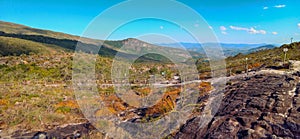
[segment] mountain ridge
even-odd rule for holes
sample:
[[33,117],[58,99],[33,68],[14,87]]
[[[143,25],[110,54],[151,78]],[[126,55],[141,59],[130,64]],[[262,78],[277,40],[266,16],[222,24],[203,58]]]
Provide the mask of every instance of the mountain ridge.
[[[24,40],[61,47],[66,50],[70,51],[74,51],[77,45],[84,46],[82,51],[88,53],[93,52],[93,50],[97,50],[101,44],[101,48],[98,54],[102,56],[111,57],[111,58],[115,56],[119,53],[122,57],[130,59],[136,57],[136,52],[132,49],[136,47],[141,47],[146,48],[150,50],[159,49],[163,49],[172,53],[179,53],[181,50],[174,48],[168,48],[154,45],[137,39],[131,38],[126,39],[117,41],[103,40],[98,40],[86,38],[80,38],[79,36],[75,36],[58,32],[53,32],[53,31],[37,29],[17,24],[6,22],[0,21],[0,36],[14,38],[18,38],[19,43],[23,43],[20,41]],[[171,62],[164,57],[160,55],[154,54],[151,55],[141,56],[142,61],[150,61]],[[17,51],[11,52],[7,49],[4,49],[9,51],[5,54],[5,52],[1,52],[5,55],[9,54],[17,53],[17,55],[21,55],[23,51],[15,52]],[[129,49],[131,46],[131,50],[121,49],[126,45]],[[135,43],[140,45],[132,47],[132,44],[126,44],[129,43]],[[200,57],[201,54],[193,53],[195,57]],[[181,54],[182,57],[188,57],[188,54],[183,55]],[[1,46],[2,48],[7,47],[5,46]],[[15,49],[19,49],[16,46]],[[36,53],[41,51],[35,51]],[[40,46],[39,44],[35,46]],[[18,45],[20,47],[22,46]]]
[[[276,48],[274,47],[279,46],[281,45],[275,44],[259,43],[255,44],[239,43],[190,43],[181,42],[177,43],[166,43],[156,44],[158,45],[167,47],[182,48],[186,49],[190,51],[194,51],[203,54],[205,54],[205,50],[201,47],[204,46],[219,46],[223,49],[225,56],[232,56],[236,55],[240,53],[247,54],[252,52],[261,47],[269,45],[269,46],[273,46],[272,48]],[[272,47],[269,47],[267,48],[271,48]]]

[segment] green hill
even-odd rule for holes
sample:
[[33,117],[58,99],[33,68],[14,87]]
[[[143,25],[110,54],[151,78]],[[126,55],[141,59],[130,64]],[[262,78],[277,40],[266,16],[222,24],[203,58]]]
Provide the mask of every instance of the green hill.
[[284,58],[284,54],[283,49],[288,47],[289,51],[287,53],[287,60],[300,60],[300,42],[294,42],[296,43],[289,44],[285,44],[280,47],[266,50],[262,50],[248,54],[244,55],[245,54],[239,54],[233,57],[229,57],[226,59],[228,68],[233,70],[233,72],[239,72],[245,70],[246,58],[248,58],[248,64],[250,69],[254,69],[258,68],[267,67],[281,66]]
[[[259,70],[263,68],[271,68],[284,69],[283,66],[284,54],[283,49],[288,47],[289,51],[288,50],[287,54],[286,60],[295,60],[300,61],[300,42],[295,42],[291,44],[285,44],[280,47],[274,47],[276,48],[258,50],[254,52],[247,54],[243,54],[241,53],[235,56],[231,56],[226,58],[225,60],[226,62],[227,74],[239,74],[246,71],[246,64],[248,64],[248,69],[251,70]],[[201,78],[210,78],[212,73],[210,68],[209,61],[207,58],[201,58],[197,60],[196,64]],[[247,62],[246,60],[247,57]]]
[[[9,48],[14,48],[14,50],[2,49],[2,55],[14,55],[28,54],[29,52],[33,52],[37,53],[43,51],[45,48],[40,48],[38,52],[34,47],[38,47],[41,45],[47,45],[45,46],[60,48],[59,50],[71,51],[75,50],[77,45],[82,46],[80,51],[90,53],[97,48],[102,44],[100,51],[98,53],[99,55],[107,57],[112,58],[118,53],[125,59],[130,59],[137,56],[135,53],[137,45],[143,46],[145,45],[147,46],[145,50],[149,50],[158,49],[162,50],[163,49],[171,53],[177,53],[181,51],[175,48],[168,48],[157,46],[135,39],[128,39],[116,41],[105,41],[103,44],[103,40],[97,40],[86,38],[81,38],[77,36],[56,32],[51,31],[32,28],[25,26],[12,23],[4,22],[0,21],[0,36],[4,37],[17,38],[19,43],[22,39],[23,40],[31,41],[37,43],[33,46],[27,45],[22,46],[21,43],[17,45],[12,46],[4,43],[2,47]],[[138,62],[171,62],[164,57],[160,55],[154,54],[150,54],[140,57]],[[124,44],[128,44],[128,42],[133,44],[129,44],[130,48],[126,50],[122,50],[121,48]],[[187,57],[187,55],[180,54],[179,58],[182,57]],[[197,56],[197,54],[193,54],[193,56]],[[41,44],[37,46],[36,44]],[[12,53],[9,51],[13,51]]]
[[32,53],[34,54],[41,53],[39,54],[44,54],[61,50],[61,51],[63,50],[58,47],[53,45],[49,45],[37,42],[21,39],[17,38],[7,37],[0,36],[0,55],[2,56],[6,56],[13,55],[18,56],[23,54],[27,54],[27,55]]
[[8,22],[0,21],[0,31],[7,33],[14,34],[31,35],[38,35],[50,37],[62,39],[68,39],[75,40],[79,39],[79,36],[76,36],[63,33],[46,30],[32,28],[27,26],[22,25]]

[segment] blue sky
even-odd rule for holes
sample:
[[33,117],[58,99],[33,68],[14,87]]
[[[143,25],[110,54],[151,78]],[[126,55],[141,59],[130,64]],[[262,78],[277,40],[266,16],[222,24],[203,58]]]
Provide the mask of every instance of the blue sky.
[[[209,25],[209,26],[215,33],[220,42],[231,43],[286,43],[290,42],[290,38],[293,37],[295,41],[300,41],[300,0],[210,0],[178,0],[200,13]],[[90,22],[98,15],[106,9],[123,1],[119,0],[41,0],[0,0],[0,20],[22,24],[37,28],[52,30],[77,35],[81,35]],[[150,33],[157,33],[172,34],[178,41],[185,42],[194,42],[184,31],[180,31],[180,27],[174,25],[165,21],[144,19],[146,20],[133,22],[121,27],[112,34],[109,39],[117,40],[135,37]],[[199,25],[195,21],[185,21],[193,23],[196,29]],[[165,41],[159,40],[156,43],[164,42]],[[176,17],[176,12],[171,13]]]

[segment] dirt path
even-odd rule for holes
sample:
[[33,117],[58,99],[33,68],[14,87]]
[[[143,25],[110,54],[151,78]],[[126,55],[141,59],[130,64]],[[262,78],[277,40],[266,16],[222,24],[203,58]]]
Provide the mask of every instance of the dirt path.
[[295,71],[300,71],[300,61],[291,61],[293,69],[292,67],[292,69]]

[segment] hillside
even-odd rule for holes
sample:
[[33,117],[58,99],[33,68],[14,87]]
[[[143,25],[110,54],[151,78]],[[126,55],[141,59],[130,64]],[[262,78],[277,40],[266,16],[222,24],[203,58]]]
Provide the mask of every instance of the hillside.
[[[85,43],[95,45],[99,45],[97,44],[103,43],[103,40],[99,40],[87,38],[82,38],[79,36],[67,34],[66,33],[56,32],[48,30],[38,29],[22,25],[8,22],[0,21],[0,32],[3,32],[7,34],[17,34],[21,36],[40,36],[48,38],[65,40],[76,41],[80,39]],[[107,45],[105,46],[108,47],[111,49],[115,50],[119,48],[120,47],[116,44],[120,44],[122,42],[120,41],[106,41]]]
[[[67,34],[55,32],[47,30],[36,29],[21,25],[5,22],[0,22],[1,29],[0,30],[0,36],[7,37],[22,39],[23,40],[27,40],[38,43],[42,43],[42,45],[52,45],[49,47],[56,47],[56,48],[60,47],[68,51],[74,51],[77,45],[83,46],[82,52],[90,53],[94,49],[98,47],[104,40],[97,40],[85,38],[80,39],[84,42],[79,42],[79,37]],[[117,53],[126,59],[136,57],[137,53],[136,51],[137,47],[143,47],[143,51],[150,51],[154,52],[158,50],[162,50],[168,53],[172,53],[176,54],[177,53],[179,57],[188,57],[188,54],[181,53],[181,50],[174,48],[167,48],[154,45],[135,39],[130,38],[125,40],[113,41],[105,41],[100,50],[98,54],[102,56],[113,58]],[[149,54],[141,57],[139,60],[141,62],[171,62],[164,57],[160,55],[154,54]],[[195,52],[191,55],[195,58],[203,56]],[[23,52],[28,45],[22,47],[19,52]],[[13,48],[17,51],[19,45],[18,45]],[[125,45],[128,47],[125,49],[121,49]],[[28,47],[29,51],[31,51],[32,47]],[[8,51],[7,54],[11,54]]]
[[278,67],[282,66],[282,63],[284,59],[284,53],[283,49],[288,47],[289,51],[288,50],[287,54],[286,60],[295,60],[299,61],[300,59],[300,42],[293,42],[295,43],[282,45],[281,47],[270,49],[266,49],[255,52],[248,54],[239,54],[235,56],[226,58],[228,69],[231,69],[233,73],[239,73],[243,71],[245,71],[246,59],[247,58],[248,58],[247,62],[249,67],[247,68],[252,69],[271,67]]
[[[287,70],[288,67],[283,68],[284,54],[283,49],[288,47],[289,51],[287,53],[286,62],[290,60],[294,60],[299,61],[300,59],[300,42],[295,42],[291,44],[285,44],[279,47],[276,47],[272,49],[264,49],[253,52],[248,54],[244,54],[240,53],[234,56],[230,56],[225,59],[226,61],[227,71],[227,75],[233,75],[240,74],[246,72],[246,65],[248,65],[248,71],[257,71],[266,68],[274,68],[278,69]],[[207,78],[211,77],[211,72],[209,66],[209,61],[205,58],[200,58],[202,59],[198,59],[196,63],[200,74],[200,78]],[[290,63],[286,63],[284,64],[291,65],[291,63]]]
[[52,45],[52,46],[45,44],[40,43],[32,41],[15,38],[10,37],[6,37],[0,36],[0,55],[3,56],[8,56],[10,55],[19,56],[23,54],[27,55],[30,54],[36,54],[38,53],[43,54],[47,54],[47,53],[63,51],[64,50],[59,48],[59,47]]
[[[79,36],[71,35],[59,32],[56,32],[48,30],[39,29],[33,28],[26,26],[9,22],[0,21],[0,31],[3,32],[11,34],[29,35],[35,35],[48,37],[60,39],[78,40],[80,38]],[[97,44],[99,41],[100,40],[96,40],[85,38],[82,39],[87,43]]]
[[274,45],[263,45],[265,46],[261,46],[256,48],[252,48],[248,50],[248,53],[251,53],[263,50],[273,49],[276,48]]

